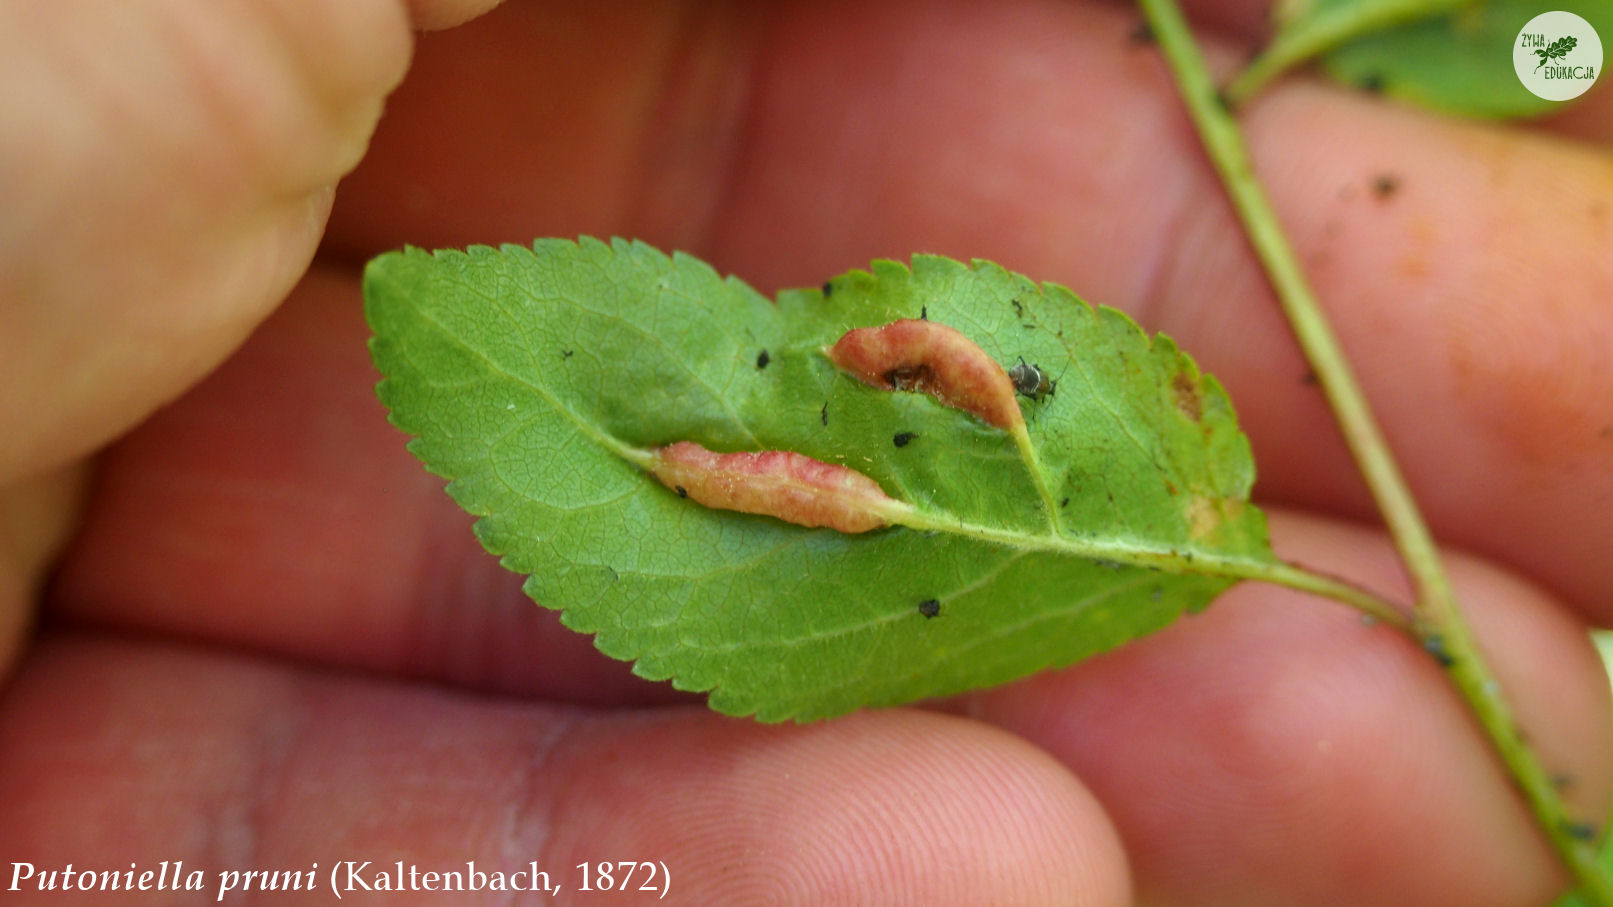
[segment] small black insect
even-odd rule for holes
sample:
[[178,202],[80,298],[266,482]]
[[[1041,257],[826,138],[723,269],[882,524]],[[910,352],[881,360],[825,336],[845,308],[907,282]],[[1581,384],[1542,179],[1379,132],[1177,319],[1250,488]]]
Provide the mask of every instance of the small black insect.
[[1023,318],[1023,312],[1024,312],[1022,303],[1016,298],[1011,300],[1011,304],[1016,314],[1016,318]]
[[688,494],[687,489],[680,485],[675,487],[676,492],[680,498],[687,498]]
[[563,359],[568,359],[572,356],[574,351],[570,349],[562,350]]
[[760,370],[765,368],[770,363],[770,356],[767,350],[762,349],[758,355],[756,361],[756,368]]
[[1423,638],[1423,646],[1426,652],[1434,658],[1442,668],[1449,668],[1454,665],[1455,659],[1447,652],[1442,634],[1431,634]]
[[921,306],[921,320],[928,321],[927,312],[927,306]]
[[893,440],[893,444],[899,448],[905,447],[910,442],[918,437],[917,433],[904,431],[894,435]]
[[1583,841],[1594,841],[1597,836],[1595,825],[1581,822],[1564,822],[1563,831],[1573,838]]
[[833,287],[832,283],[826,281],[821,288],[822,294],[826,300],[831,297],[833,292]]
[[918,606],[919,613],[927,619],[937,617],[940,611],[940,603],[937,599],[931,598],[920,602]]
[[1065,497],[1061,500],[1060,505],[1061,509],[1067,506],[1070,500],[1070,497]]
[[1027,364],[1021,356],[1018,364],[1008,371],[1008,375],[1017,393],[1039,402],[1045,397],[1056,395],[1057,380],[1050,380],[1038,365]]
[[820,416],[821,424],[826,427],[828,425],[829,419],[827,409],[827,403],[825,402],[820,412]]

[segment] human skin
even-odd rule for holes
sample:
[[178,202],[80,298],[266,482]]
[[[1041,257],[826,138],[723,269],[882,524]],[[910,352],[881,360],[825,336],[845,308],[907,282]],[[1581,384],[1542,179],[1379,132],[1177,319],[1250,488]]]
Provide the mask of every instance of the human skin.
[[[767,292],[917,250],[988,259],[1122,309],[1174,337],[1228,387],[1250,434],[1279,553],[1405,598],[1406,588],[1363,491],[1152,48],[1130,42],[1134,10],[1088,3],[511,4],[459,29],[413,37],[410,25],[449,26],[480,11],[477,4],[424,2],[115,4],[86,1],[0,6],[0,657],[0,861],[109,868],[177,859],[210,872],[369,860],[443,868],[537,862],[573,887],[582,860],[664,860],[677,903],[1514,905],[1546,903],[1566,882],[1500,767],[1426,653],[1338,605],[1250,583],[1163,632],[1088,663],[929,709],[895,709],[796,728],[726,719],[596,653],[478,548],[464,516],[413,459],[374,398],[357,285],[363,259],[384,249],[616,233],[695,253]],[[1448,543],[1456,587],[1530,738],[1578,817],[1607,814],[1613,746],[1607,683],[1583,633],[1613,610],[1613,392],[1613,104],[1605,84],[1571,114],[1526,128],[1456,122],[1298,77],[1276,87],[1243,115],[1257,164],[1436,531]],[[1190,8],[1219,66],[1254,45],[1261,12],[1254,2],[1203,0]],[[1388,172],[1400,188],[1387,198],[1371,189]]]

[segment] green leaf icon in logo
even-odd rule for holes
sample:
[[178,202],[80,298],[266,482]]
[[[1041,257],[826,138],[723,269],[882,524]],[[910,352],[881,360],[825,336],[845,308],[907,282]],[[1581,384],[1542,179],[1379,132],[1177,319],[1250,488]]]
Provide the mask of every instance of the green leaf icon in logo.
[[1566,36],[1551,42],[1545,49],[1535,49],[1533,52],[1540,57],[1540,63],[1535,67],[1536,71],[1552,59],[1561,59],[1577,45],[1577,38],[1573,36]]

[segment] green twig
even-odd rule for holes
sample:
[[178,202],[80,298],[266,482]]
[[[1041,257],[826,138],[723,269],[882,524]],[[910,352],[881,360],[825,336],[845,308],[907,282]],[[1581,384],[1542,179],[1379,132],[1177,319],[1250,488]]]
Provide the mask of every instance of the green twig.
[[1139,0],[1204,144],[1241,219],[1250,242],[1264,266],[1298,340],[1319,379],[1347,443],[1372,492],[1417,589],[1417,612],[1412,627],[1426,648],[1438,658],[1523,793],[1547,837],[1581,887],[1581,896],[1595,905],[1613,907],[1613,881],[1599,863],[1595,845],[1570,816],[1542,764],[1524,741],[1459,609],[1433,539],[1401,475],[1350,366],[1253,172],[1241,134],[1216,89],[1186,22],[1173,0]]
[[1266,49],[1226,85],[1224,96],[1234,107],[1245,102],[1273,79],[1300,63],[1364,35],[1447,13],[1474,0],[1370,0],[1340,6],[1330,7],[1291,25],[1282,26]]

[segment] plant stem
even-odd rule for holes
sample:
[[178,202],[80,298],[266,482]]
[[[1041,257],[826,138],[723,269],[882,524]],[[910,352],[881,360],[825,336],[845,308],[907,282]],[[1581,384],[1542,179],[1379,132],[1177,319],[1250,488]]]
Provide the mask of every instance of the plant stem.
[[1581,897],[1604,907],[1613,907],[1613,881],[1599,863],[1595,845],[1568,814],[1547,772],[1525,742],[1456,602],[1433,539],[1396,464],[1350,366],[1254,173],[1239,130],[1218,93],[1189,29],[1174,0],[1139,0],[1169,65],[1203,143],[1241,219],[1252,246],[1264,266],[1301,347],[1317,375],[1347,443],[1370,488],[1417,590],[1417,609],[1413,627],[1427,649],[1438,658],[1523,793],[1547,837],[1581,887]]
[[1274,78],[1296,65],[1361,36],[1445,13],[1471,2],[1473,0],[1370,0],[1342,6],[1331,7],[1292,26],[1280,26],[1270,45],[1225,87],[1224,96],[1235,106],[1245,102]]

